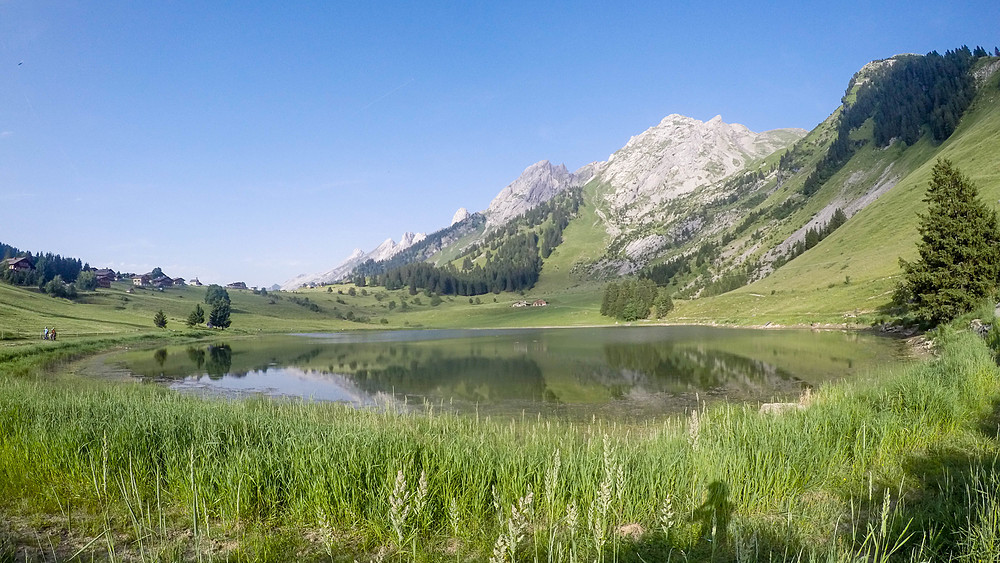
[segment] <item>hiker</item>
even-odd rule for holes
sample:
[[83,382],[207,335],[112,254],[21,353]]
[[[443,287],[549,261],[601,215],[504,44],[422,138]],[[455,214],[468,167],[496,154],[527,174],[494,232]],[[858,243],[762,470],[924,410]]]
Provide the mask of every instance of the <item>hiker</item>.
[[50,339],[55,342],[57,334],[56,331],[56,330],[54,327],[50,332]]
[[45,327],[43,332],[42,335],[43,340],[48,340],[49,338],[49,328],[47,327]]

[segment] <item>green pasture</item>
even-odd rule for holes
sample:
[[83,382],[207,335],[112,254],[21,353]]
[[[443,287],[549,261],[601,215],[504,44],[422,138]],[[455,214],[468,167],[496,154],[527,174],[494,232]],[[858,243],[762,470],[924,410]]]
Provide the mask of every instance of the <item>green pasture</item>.
[[[593,284],[552,293],[538,289],[523,294],[488,294],[472,298],[459,296],[443,296],[440,305],[431,305],[431,297],[422,292],[410,296],[407,290],[387,291],[381,288],[361,288],[346,284],[296,291],[258,295],[248,290],[228,290],[232,303],[232,327],[224,331],[207,329],[204,325],[188,329],[184,321],[198,303],[204,308],[205,287],[170,288],[165,290],[135,289],[129,294],[130,285],[120,281],[111,288],[84,293],[76,300],[53,298],[34,289],[0,284],[0,342],[16,343],[39,339],[44,327],[57,328],[60,339],[148,333],[182,335],[201,337],[222,334],[286,333],[384,329],[474,327],[563,326],[607,324],[609,320],[598,315],[600,286]],[[549,301],[548,307],[512,308],[515,301],[540,299]],[[162,309],[167,317],[167,328],[161,331],[153,326],[153,316]]]

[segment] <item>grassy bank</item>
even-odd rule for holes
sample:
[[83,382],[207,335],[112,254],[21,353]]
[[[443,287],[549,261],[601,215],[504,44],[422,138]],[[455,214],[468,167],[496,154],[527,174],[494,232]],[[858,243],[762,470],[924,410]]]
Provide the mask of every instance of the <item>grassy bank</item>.
[[295,402],[205,400],[171,393],[155,386],[74,380],[54,382],[38,371],[65,352],[53,347],[33,355],[23,348],[18,370],[3,363],[0,396],[0,510],[10,524],[0,530],[0,560],[29,551],[52,558],[175,559],[439,560],[665,560],[851,560],[860,555],[903,560],[942,560],[1000,556],[996,427],[997,368],[986,345],[970,334],[951,332],[941,335],[939,360],[821,389],[807,409],[769,417],[743,407],[723,406],[703,409],[683,419],[625,426],[596,422],[582,426],[542,420],[489,420],[438,414],[430,408],[418,415],[352,410],[338,405]]

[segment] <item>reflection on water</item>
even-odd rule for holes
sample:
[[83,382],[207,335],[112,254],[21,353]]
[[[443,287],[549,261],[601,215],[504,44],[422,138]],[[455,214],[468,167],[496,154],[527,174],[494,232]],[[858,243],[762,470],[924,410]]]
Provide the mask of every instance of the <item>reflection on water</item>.
[[604,347],[606,361],[616,374],[634,374],[637,384],[641,383],[661,391],[676,391],[686,389],[710,390],[733,384],[762,391],[797,379],[789,373],[772,364],[716,349],[678,346],[669,341],[658,345],[650,344],[611,344]]
[[697,327],[642,327],[638,328],[398,331],[269,337],[123,353],[120,361],[138,375],[168,382],[174,389],[230,396],[261,394],[346,402],[359,406],[429,403],[467,412],[553,414],[584,418],[594,414],[613,416],[642,417],[692,408],[698,396],[747,401],[765,401],[797,396],[805,387],[851,375],[875,365],[901,361],[901,344],[871,335],[833,332],[732,330]]

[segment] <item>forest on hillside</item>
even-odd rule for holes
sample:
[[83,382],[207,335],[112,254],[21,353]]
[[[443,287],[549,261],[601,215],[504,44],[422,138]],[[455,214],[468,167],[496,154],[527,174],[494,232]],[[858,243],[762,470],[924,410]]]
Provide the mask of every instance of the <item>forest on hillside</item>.
[[[972,50],[964,46],[941,55],[935,51],[923,56],[902,56],[892,59],[857,89],[854,101],[850,101],[850,90],[856,86],[853,81],[843,99],[844,109],[837,124],[837,135],[824,157],[806,180],[802,190],[806,196],[814,193],[847,162],[857,149],[867,143],[867,139],[854,139],[851,134],[870,120],[874,146],[885,147],[898,140],[909,145],[916,143],[926,132],[936,143],[945,140],[952,134],[975,95],[975,84],[969,71],[978,59],[990,55],[981,47]],[[794,168],[798,156],[794,149],[783,156],[779,164],[786,169]]]
[[475,296],[489,293],[512,292],[531,289],[538,280],[544,260],[562,241],[563,230],[577,213],[582,202],[582,189],[576,188],[558,195],[528,211],[504,226],[489,233],[480,241],[463,250],[461,268],[450,263],[440,267],[426,262],[416,261],[386,269],[378,263],[366,263],[356,269],[352,278],[359,285],[383,286],[389,290],[409,288],[411,294],[424,290],[441,295]]

